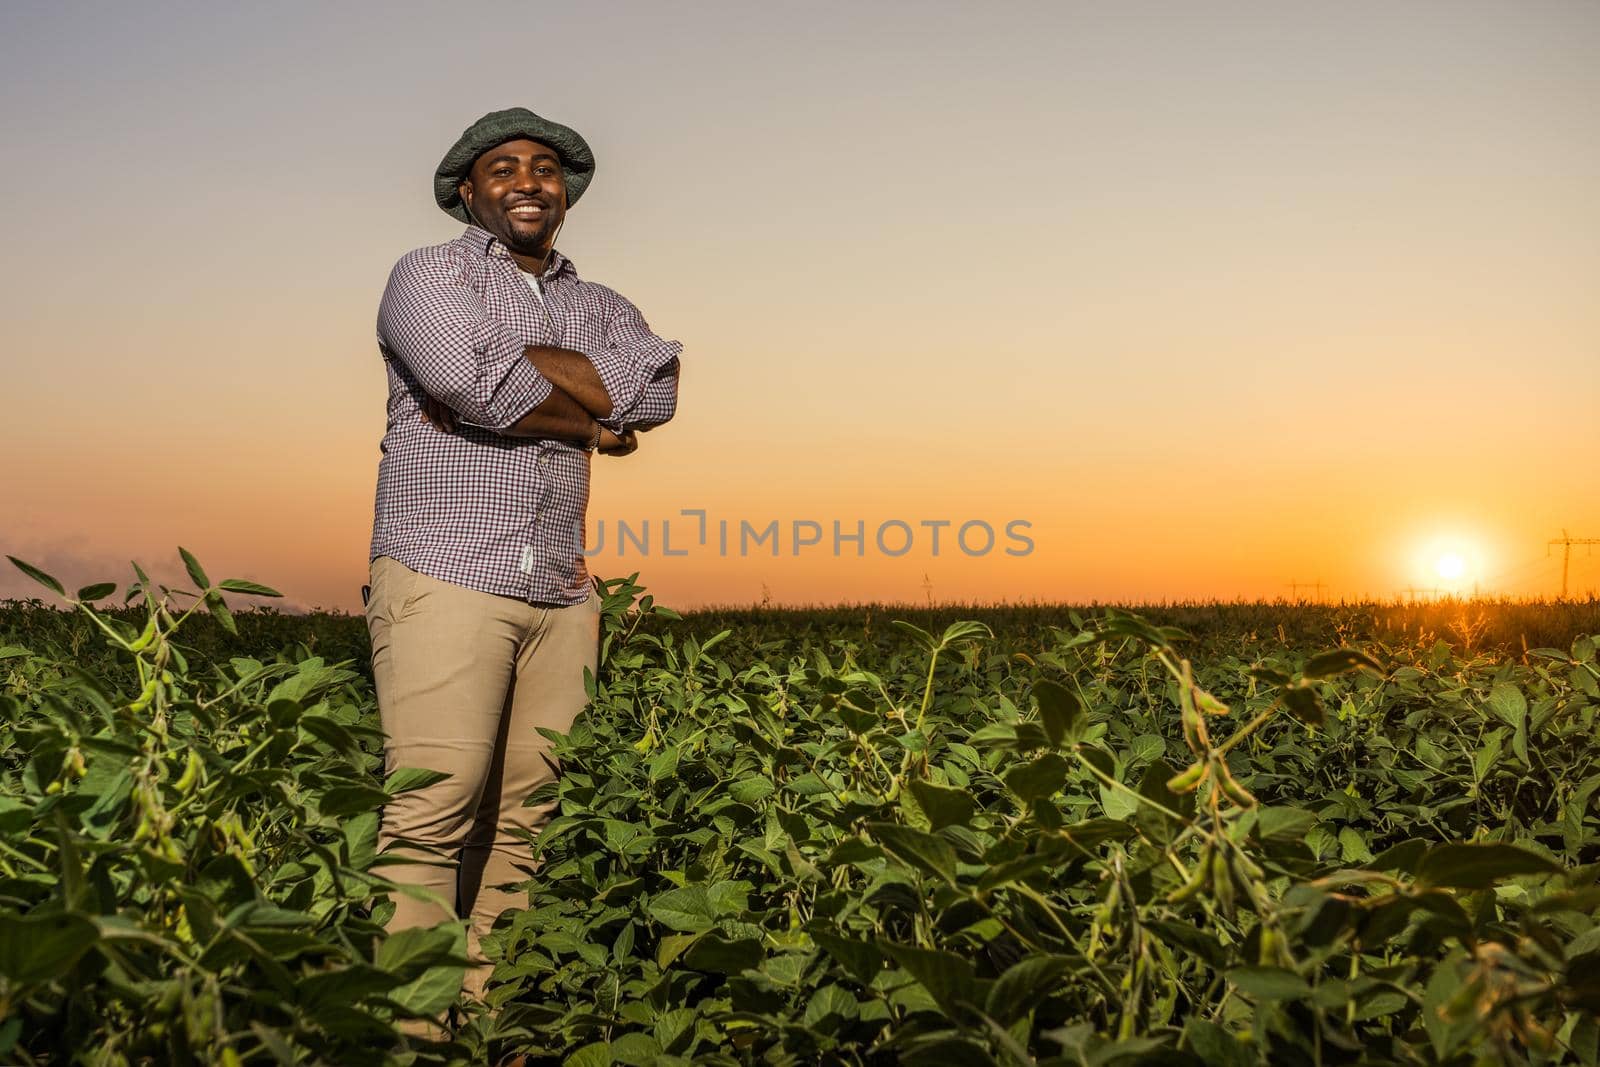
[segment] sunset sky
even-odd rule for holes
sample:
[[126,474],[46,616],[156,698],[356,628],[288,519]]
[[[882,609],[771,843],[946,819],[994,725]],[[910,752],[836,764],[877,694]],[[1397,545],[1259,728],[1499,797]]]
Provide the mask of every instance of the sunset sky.
[[[679,415],[624,459],[596,458],[589,525],[608,527],[591,568],[605,577],[633,573],[667,604],[889,600],[1086,601],[1288,596],[1291,582],[1322,581],[1324,597],[1392,596],[1409,586],[1551,596],[1560,590],[1560,536],[1600,538],[1600,3],[1166,3],[221,4],[12,2],[0,7],[6,250],[0,262],[5,404],[0,426],[0,549],[82,582],[127,579],[133,558],[176,580],[176,544],[191,548],[215,576],[249,577],[284,590],[290,606],[360,610],[386,390],[373,324],[387,272],[402,253],[462,232],[431,200],[431,172],[460,131],[487,111],[520,105],[580,130],[596,152],[598,173],[558,239],[582,276],[617,288],[685,352]],[[779,523],[781,553],[738,554],[738,522]],[[653,527],[650,556],[616,554],[617,521]],[[995,528],[994,550],[969,556],[951,542],[967,521]],[[1574,549],[1572,591],[1600,588],[1600,556]],[[906,555],[880,552],[873,533],[892,519],[914,532]],[[833,522],[866,529],[865,554],[832,554]],[[39,592],[0,559],[0,598]],[[793,554],[794,522],[820,523],[823,541]],[[1024,521],[1032,552],[1007,556],[1004,527]],[[704,509],[713,533],[702,548],[683,509]],[[923,523],[949,520],[936,558]],[[734,526],[728,556],[716,551],[716,522]]]

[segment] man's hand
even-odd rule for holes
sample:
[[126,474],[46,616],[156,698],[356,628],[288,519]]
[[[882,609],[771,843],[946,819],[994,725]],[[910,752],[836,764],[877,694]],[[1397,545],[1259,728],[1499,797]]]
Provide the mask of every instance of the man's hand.
[[424,393],[420,415],[438,429],[446,433],[453,433],[455,429],[455,413],[440,401],[428,394]]
[[[454,433],[456,429],[456,415],[450,408],[429,394],[424,394],[419,415],[441,432]],[[602,426],[598,452],[610,456],[626,456],[637,450],[638,445],[636,432],[630,429],[619,436]]]
[[602,428],[598,450],[601,454],[611,456],[627,456],[636,450],[638,446],[636,432],[630,429],[619,436],[608,429]]

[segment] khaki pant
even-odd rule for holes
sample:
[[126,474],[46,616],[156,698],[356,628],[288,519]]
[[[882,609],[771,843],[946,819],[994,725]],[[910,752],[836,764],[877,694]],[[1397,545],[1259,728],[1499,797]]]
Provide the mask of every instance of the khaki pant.
[[384,733],[386,774],[407,766],[450,773],[445,781],[394,797],[383,809],[378,845],[394,854],[439,859],[446,865],[416,863],[378,868],[389,879],[433,890],[452,906],[448,910],[396,893],[391,931],[459,918],[469,919],[467,993],[480,997],[491,971],[479,943],[504,910],[526,906],[526,893],[509,887],[534,875],[531,847],[523,835],[535,835],[554,816],[554,802],[527,807],[522,802],[536,789],[554,780],[558,771],[540,727],[566,732],[587,702],[583,671],[596,671],[601,599],[595,590],[584,605],[546,607],[470,589],[418,573],[387,556],[372,560],[367,614],[375,687]]

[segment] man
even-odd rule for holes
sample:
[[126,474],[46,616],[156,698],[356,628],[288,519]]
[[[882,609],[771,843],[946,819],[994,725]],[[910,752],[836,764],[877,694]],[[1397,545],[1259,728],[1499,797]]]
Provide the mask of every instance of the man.
[[469,226],[457,240],[408,252],[393,268],[381,303],[376,330],[388,377],[387,423],[378,474],[367,618],[388,773],[412,766],[446,772],[450,778],[394,797],[383,809],[379,846],[415,862],[383,868],[389,878],[437,893],[437,905],[396,894],[391,930],[468,918],[468,994],[480,997],[490,970],[479,943],[500,913],[527,900],[511,887],[534,874],[530,840],[553,815],[554,803],[523,804],[556,774],[541,727],[566,732],[587,701],[584,673],[596,671],[601,597],[586,570],[583,543],[591,454],[633,452],[636,433],[668,421],[675,414],[681,344],[655,336],[632,303],[607,287],[580,279],[574,264],[553,247],[556,233],[593,176],[594,154],[577,132],[519,107],[485,115],[463,133],[434,172],[434,195],[441,209]]

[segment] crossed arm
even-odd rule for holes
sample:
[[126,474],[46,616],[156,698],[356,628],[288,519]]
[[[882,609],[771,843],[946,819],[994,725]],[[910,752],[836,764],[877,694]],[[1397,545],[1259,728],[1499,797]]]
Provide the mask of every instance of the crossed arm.
[[599,425],[602,452],[625,455],[636,447],[634,433],[668,421],[675,412],[680,345],[663,341],[648,330],[635,307],[617,294],[601,350],[591,355],[551,346],[527,346],[509,326],[493,320],[447,256],[434,249],[420,249],[403,257],[392,271],[379,312],[378,335],[385,352],[406,367],[424,389],[423,415],[447,431],[460,422],[516,437],[551,438],[588,443]]
[[[547,346],[526,346],[522,354],[553,387],[546,398],[511,425],[497,431],[507,436],[558,439],[587,443],[595,440],[599,427],[599,450],[606,454],[625,455],[637,448],[634,432],[626,429],[620,434],[601,425],[598,420],[611,414],[613,404],[591,362],[579,352]],[[457,420],[453,410],[430,394],[425,396],[421,415],[446,432],[454,432]]]

